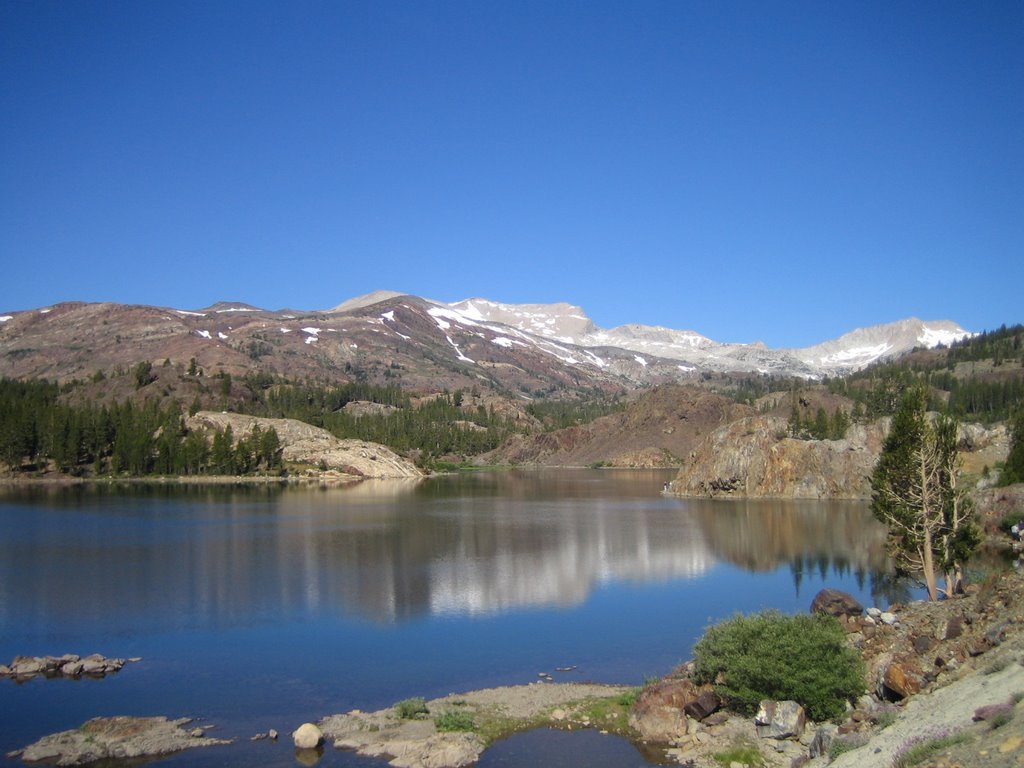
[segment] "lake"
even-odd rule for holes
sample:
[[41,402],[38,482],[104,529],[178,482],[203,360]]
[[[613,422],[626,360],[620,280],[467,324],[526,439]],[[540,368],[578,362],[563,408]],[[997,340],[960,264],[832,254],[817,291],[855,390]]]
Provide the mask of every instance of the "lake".
[[[816,591],[828,585],[851,593],[867,606],[909,599],[907,588],[890,577],[883,532],[864,503],[666,499],[659,493],[670,471],[553,470],[460,474],[415,481],[369,481],[347,488],[143,485],[0,489],[0,663],[19,655],[91,653],[144,659],[103,680],[0,680],[3,753],[102,714],[193,716],[217,725],[210,735],[238,738],[237,745],[189,752],[160,761],[165,765],[294,766],[289,733],[302,722],[355,708],[371,710],[414,696],[430,697],[498,685],[534,682],[543,671],[560,680],[639,684],[687,659],[705,626],[736,613],[772,607],[789,613],[806,611]],[[480,766],[553,765],[648,765],[630,743],[614,737],[544,732],[515,736],[486,752]],[[326,748],[321,766],[379,766],[385,763]],[[248,740],[271,727],[283,734],[278,744]]]

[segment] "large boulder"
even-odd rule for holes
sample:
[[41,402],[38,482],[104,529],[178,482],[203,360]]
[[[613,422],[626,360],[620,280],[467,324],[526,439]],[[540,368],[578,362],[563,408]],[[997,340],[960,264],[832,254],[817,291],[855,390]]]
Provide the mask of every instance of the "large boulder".
[[923,675],[917,670],[915,665],[908,662],[894,661],[885,668],[878,691],[880,698],[891,700],[901,700],[920,692],[924,684]]
[[643,739],[656,742],[670,742],[686,736],[688,728],[688,716],[696,720],[702,719],[719,708],[722,702],[709,686],[697,686],[690,679],[665,680],[645,688],[631,708],[629,715],[629,725],[639,733]]
[[799,738],[803,733],[806,721],[804,708],[794,701],[779,701],[763,700],[755,717],[756,730],[759,737],[776,739]]
[[857,617],[863,614],[864,608],[852,595],[832,588],[823,588],[814,598],[810,606],[810,613],[823,614],[838,617]]
[[710,690],[699,693],[698,697],[684,706],[684,711],[686,715],[698,721],[703,720],[718,710],[722,705],[722,701],[718,694]]
[[292,734],[295,747],[299,749],[314,749],[320,745],[323,741],[323,735],[320,728],[315,724],[307,722],[299,726]]

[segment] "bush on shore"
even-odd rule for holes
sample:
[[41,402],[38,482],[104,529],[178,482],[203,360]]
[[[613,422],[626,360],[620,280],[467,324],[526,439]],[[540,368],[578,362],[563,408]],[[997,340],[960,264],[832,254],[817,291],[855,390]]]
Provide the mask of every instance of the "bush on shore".
[[707,629],[694,648],[695,679],[700,683],[711,682],[730,707],[744,714],[754,714],[761,700],[793,700],[802,705],[810,718],[820,721],[839,718],[844,714],[846,702],[859,696],[865,689],[863,663],[854,649],[847,643],[844,631],[836,618],[819,615],[787,616],[771,610],[748,616],[740,615]]

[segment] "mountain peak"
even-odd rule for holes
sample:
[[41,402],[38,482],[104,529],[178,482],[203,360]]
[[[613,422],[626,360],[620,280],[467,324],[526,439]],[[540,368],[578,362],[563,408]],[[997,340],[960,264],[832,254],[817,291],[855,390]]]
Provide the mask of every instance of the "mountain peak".
[[536,335],[563,341],[567,343],[578,343],[580,338],[598,329],[580,306],[567,303],[539,304],[506,304],[482,298],[470,298],[447,305],[465,316],[478,322],[497,322]]
[[328,311],[332,313],[338,313],[356,310],[368,306],[399,296],[408,295],[402,292],[382,289],[348,299],[339,304]]

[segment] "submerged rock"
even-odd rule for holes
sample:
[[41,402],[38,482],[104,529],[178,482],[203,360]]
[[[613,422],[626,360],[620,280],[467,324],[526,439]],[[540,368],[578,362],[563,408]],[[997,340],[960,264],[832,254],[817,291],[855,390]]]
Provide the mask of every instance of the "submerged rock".
[[119,716],[94,718],[76,729],[46,736],[21,750],[10,752],[7,756],[29,762],[43,761],[61,766],[82,765],[100,760],[115,758],[120,759],[165,755],[191,748],[227,744],[231,741],[192,735],[182,727],[192,721],[186,718],[171,720],[165,717],[136,717]]

